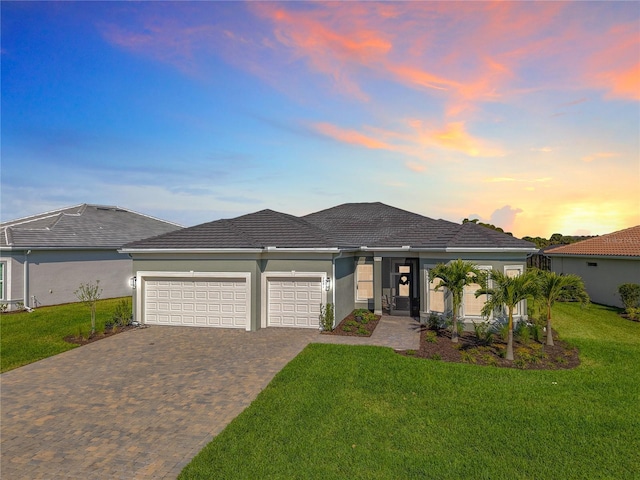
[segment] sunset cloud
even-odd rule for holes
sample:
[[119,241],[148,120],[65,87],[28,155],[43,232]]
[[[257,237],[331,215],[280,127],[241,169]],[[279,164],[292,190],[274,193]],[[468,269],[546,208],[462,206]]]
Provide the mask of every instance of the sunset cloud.
[[593,160],[605,159],[614,158],[619,156],[619,154],[612,152],[600,152],[592,155],[586,156],[582,158],[582,161],[585,162],[589,163],[595,161]]
[[466,131],[464,123],[460,122],[454,122],[446,125],[444,129],[439,130],[428,133],[426,139],[441,148],[461,152],[472,157],[499,157],[505,155],[501,149],[491,145],[487,142],[472,136]]
[[393,146],[370,136],[365,135],[357,131],[353,130],[344,129],[328,123],[315,123],[312,127],[319,133],[344,143],[360,146],[370,149],[381,149],[394,150]]

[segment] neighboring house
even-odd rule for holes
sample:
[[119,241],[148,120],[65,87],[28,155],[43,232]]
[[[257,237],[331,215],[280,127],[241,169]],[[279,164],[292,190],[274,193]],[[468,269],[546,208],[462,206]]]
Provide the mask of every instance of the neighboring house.
[[0,224],[0,303],[11,310],[22,305],[28,308],[74,302],[78,301],[75,292],[82,283],[100,281],[103,299],[130,295],[131,258],[117,250],[125,244],[137,240],[174,231],[183,227],[118,207],[83,204],[71,207],[6,222]]
[[[445,314],[451,299],[443,290],[435,291],[428,271],[438,263],[460,258],[474,262],[482,269],[497,269],[515,275],[524,270],[528,254],[537,250],[533,244],[472,223],[459,224],[429,218],[380,203],[354,203],[342,205],[301,217],[265,210],[231,219],[214,221],[127,245],[121,251],[132,256],[137,289],[134,299],[134,316],[143,323],[243,328],[250,331],[270,326],[319,328],[320,304],[334,303],[336,323],[356,308],[368,308],[379,314],[410,315],[427,319],[431,312]],[[479,318],[485,297],[475,298],[477,286],[466,288],[462,313],[468,321]],[[519,314],[526,315],[523,302]]]
[[560,274],[575,274],[582,277],[587,291],[593,302],[610,306],[623,307],[618,291],[618,286],[624,283],[633,283],[640,284],[640,225],[593,238],[547,250],[544,253],[551,258],[551,270]]

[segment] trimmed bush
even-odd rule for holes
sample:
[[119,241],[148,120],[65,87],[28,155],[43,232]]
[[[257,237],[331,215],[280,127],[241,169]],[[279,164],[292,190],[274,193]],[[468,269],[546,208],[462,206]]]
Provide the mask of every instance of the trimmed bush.
[[627,283],[621,284],[618,288],[618,292],[624,305],[626,310],[634,308],[640,307],[640,284]]

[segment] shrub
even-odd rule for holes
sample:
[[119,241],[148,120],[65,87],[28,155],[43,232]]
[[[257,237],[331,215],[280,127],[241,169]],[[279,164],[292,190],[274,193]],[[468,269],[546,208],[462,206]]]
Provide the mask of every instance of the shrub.
[[462,351],[461,354],[462,361],[466,363],[476,364],[477,363],[477,359],[473,352],[469,350],[470,351]]
[[431,355],[430,359],[431,358],[433,360],[440,360],[442,359],[441,355],[436,353],[436,354]]
[[633,308],[640,307],[640,284],[627,283],[621,284],[618,288],[618,292],[624,305],[626,310]]
[[357,309],[352,312],[357,321],[362,324],[366,324],[373,321],[377,318],[375,314],[367,309],[361,308],[362,309]]
[[131,302],[130,298],[124,298],[117,304],[112,318],[113,322],[113,327],[122,327],[130,325],[132,322],[132,311]]
[[531,335],[536,342],[542,342],[543,336],[543,327],[536,322],[529,326],[529,328]]
[[334,326],[334,309],[332,303],[327,303],[326,306],[321,304],[320,309],[320,326],[321,330],[326,331],[332,331]]
[[439,329],[441,325],[441,321],[440,317],[436,314],[432,312],[427,320],[427,327],[431,330],[437,330]]
[[493,332],[491,331],[489,322],[484,321],[477,324],[474,320],[473,325],[475,334],[479,342],[485,344],[490,345],[493,341]]
[[425,341],[428,343],[437,343],[437,335],[435,331],[430,331],[432,330],[425,332]]
[[517,325],[514,332],[516,337],[522,344],[526,345],[530,342],[531,331],[529,327],[526,322],[520,321]]
[[628,308],[626,311],[628,315],[629,318],[633,320],[640,320],[640,307],[635,307],[637,308]]

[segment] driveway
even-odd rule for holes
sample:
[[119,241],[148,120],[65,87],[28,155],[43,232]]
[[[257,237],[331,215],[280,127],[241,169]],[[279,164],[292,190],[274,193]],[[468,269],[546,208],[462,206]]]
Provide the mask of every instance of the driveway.
[[[0,471],[2,479],[94,479],[175,478],[186,464],[234,418],[249,405],[278,372],[310,342],[385,344],[383,337],[366,339],[325,336],[314,330],[274,328],[254,332],[226,329],[155,326],[126,332],[2,374],[1,379],[1,457]],[[395,325],[390,317],[385,328],[375,330],[386,334],[394,347],[417,348],[418,334],[415,326],[409,327],[407,318]],[[397,335],[398,325],[406,332],[401,345]]]

